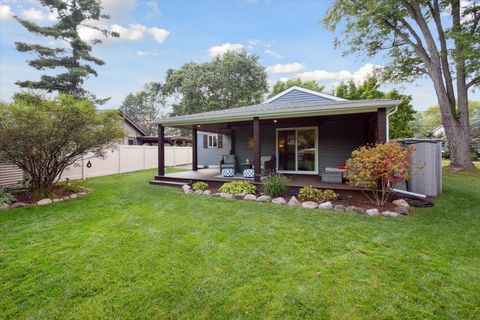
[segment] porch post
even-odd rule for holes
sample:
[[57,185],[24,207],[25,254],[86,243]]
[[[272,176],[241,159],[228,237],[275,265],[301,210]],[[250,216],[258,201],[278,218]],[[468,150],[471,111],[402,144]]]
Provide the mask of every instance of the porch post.
[[378,143],[384,143],[387,141],[387,137],[388,131],[387,133],[386,114],[386,109],[384,108],[379,108],[377,112],[377,131],[376,129],[377,134],[376,141]]
[[253,127],[254,145],[255,143],[254,152],[254,157],[253,161],[254,167],[254,181],[259,183],[260,179],[261,170],[260,165],[261,155],[260,134],[260,126],[259,119],[258,117],[254,117],[253,122]]
[[197,171],[198,167],[198,161],[197,148],[198,150],[197,143],[198,145],[197,129],[195,128],[193,129],[192,130],[192,169],[193,171]]
[[164,145],[164,131],[165,127],[160,124],[158,124],[158,175],[160,176],[164,176],[165,172],[165,168]]

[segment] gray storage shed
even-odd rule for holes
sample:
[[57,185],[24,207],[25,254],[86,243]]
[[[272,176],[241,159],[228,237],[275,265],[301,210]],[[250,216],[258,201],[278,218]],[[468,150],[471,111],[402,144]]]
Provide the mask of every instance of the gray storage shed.
[[416,148],[412,153],[412,160],[413,164],[411,170],[413,176],[406,184],[406,190],[408,191],[430,196],[436,196],[442,193],[442,141],[438,139],[398,139],[397,141],[401,144],[407,146],[412,145]]

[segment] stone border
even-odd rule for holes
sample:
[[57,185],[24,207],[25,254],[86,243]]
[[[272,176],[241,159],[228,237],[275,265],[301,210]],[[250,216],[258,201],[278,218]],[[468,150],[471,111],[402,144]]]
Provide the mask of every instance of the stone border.
[[40,206],[47,205],[64,201],[74,199],[85,196],[86,195],[91,191],[91,189],[84,187],[79,187],[85,191],[69,194],[71,195],[60,198],[52,198],[54,199],[46,198],[42,199],[34,203],[15,202],[9,205],[4,206],[0,208],[0,210],[5,210],[9,209],[20,208],[36,206]]
[[270,202],[279,205],[286,205],[294,207],[300,207],[310,209],[318,209],[339,212],[346,212],[360,214],[368,216],[374,216],[397,217],[404,215],[408,215],[410,212],[410,207],[406,200],[400,199],[391,202],[396,206],[394,211],[381,211],[378,209],[373,207],[369,209],[365,209],[357,206],[353,206],[335,205],[330,201],[319,203],[312,201],[307,201],[301,202],[294,196],[287,202],[285,198],[281,197],[273,198],[267,195],[263,195],[257,196],[253,194],[239,193],[240,194],[217,193],[212,193],[212,191],[208,189],[204,191],[200,190],[193,191],[192,187],[186,184],[181,187],[185,194],[191,194],[225,198],[226,199],[230,199],[243,200],[253,202],[267,203]]

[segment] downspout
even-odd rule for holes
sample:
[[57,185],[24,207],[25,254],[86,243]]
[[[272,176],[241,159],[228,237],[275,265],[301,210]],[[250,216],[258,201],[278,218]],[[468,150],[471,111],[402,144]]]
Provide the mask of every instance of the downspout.
[[392,115],[398,111],[398,106],[399,105],[395,106],[393,110],[388,112],[386,116],[387,120],[386,118],[386,127],[387,135],[386,140],[388,143],[389,139],[389,119],[390,115]]

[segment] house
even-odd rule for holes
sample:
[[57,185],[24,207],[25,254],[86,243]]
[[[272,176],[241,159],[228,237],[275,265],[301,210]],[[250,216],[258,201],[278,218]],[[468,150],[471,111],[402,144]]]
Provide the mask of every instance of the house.
[[[384,142],[388,140],[388,115],[395,113],[399,100],[360,100],[352,101],[298,87],[292,87],[260,104],[162,119],[159,125],[159,146],[163,145],[165,126],[192,130],[192,171],[173,174],[164,174],[164,148],[158,148],[159,155],[158,174],[152,183],[161,184],[170,184],[200,180],[219,184],[235,178],[241,178],[243,170],[252,168],[254,173],[252,182],[259,183],[262,175],[261,168],[269,159],[272,165],[271,169],[287,174],[290,178],[290,186],[312,185],[319,187],[332,187],[330,183],[322,181],[319,176],[327,171],[333,172],[346,162],[352,151],[358,147],[369,143]],[[215,136],[223,139],[226,135],[230,145],[229,152],[222,146],[221,153],[233,155],[235,159],[234,169],[236,173],[234,177],[223,177],[219,169],[199,169],[200,154],[206,153],[220,163],[221,158],[213,140]],[[342,184],[334,184],[335,189],[348,189],[353,187]]]

